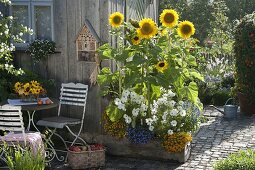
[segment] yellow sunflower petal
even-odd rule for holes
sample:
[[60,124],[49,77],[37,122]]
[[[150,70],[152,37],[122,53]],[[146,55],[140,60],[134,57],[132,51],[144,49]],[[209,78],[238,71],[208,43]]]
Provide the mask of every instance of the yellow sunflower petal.
[[137,33],[138,37],[142,38],[149,39],[156,35],[158,31],[158,29],[156,23],[150,18],[146,18],[142,20],[139,23],[140,28],[137,29]]
[[177,25],[179,17],[178,13],[174,10],[167,9],[163,10],[163,11],[160,16],[160,22],[161,22],[163,26],[167,27],[172,28]]
[[180,23],[177,30],[178,35],[183,38],[186,39],[190,38],[193,34],[194,36],[195,30],[195,28],[192,22],[188,21],[184,21]]
[[163,73],[168,67],[168,63],[165,61],[160,61],[156,64],[155,68],[159,71],[157,72],[162,72]]
[[109,22],[112,27],[118,27],[123,23],[124,19],[124,15],[123,14],[119,12],[114,12],[116,13],[112,13],[109,18]]

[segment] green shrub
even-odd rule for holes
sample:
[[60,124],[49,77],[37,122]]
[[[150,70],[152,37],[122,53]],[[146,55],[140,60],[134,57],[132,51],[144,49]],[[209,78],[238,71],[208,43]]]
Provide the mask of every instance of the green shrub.
[[252,14],[246,15],[239,23],[236,28],[235,31],[235,40],[234,47],[236,62],[236,72],[235,79],[236,83],[235,86],[235,90],[243,93],[247,95],[252,102],[255,103],[255,81],[254,77],[255,71],[255,21],[255,12]]
[[255,170],[255,151],[253,150],[248,150],[244,151],[240,151],[239,153],[232,154],[226,159],[220,161],[215,164],[214,167],[215,170]]

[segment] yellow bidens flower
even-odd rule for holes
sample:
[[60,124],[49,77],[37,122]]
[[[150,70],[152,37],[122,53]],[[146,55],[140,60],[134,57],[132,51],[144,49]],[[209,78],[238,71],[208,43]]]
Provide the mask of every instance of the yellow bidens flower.
[[165,61],[160,61],[155,65],[157,66],[155,66],[158,71],[158,72],[162,72],[163,73],[168,67],[168,63],[164,60]]
[[134,45],[138,45],[140,42],[140,38],[138,36],[134,36],[132,39],[132,44]]
[[119,12],[114,12],[116,13],[112,13],[109,18],[109,22],[112,27],[118,27],[123,23],[124,19],[124,15],[123,14]]
[[167,9],[163,10],[163,11],[160,16],[160,22],[161,22],[163,26],[167,27],[172,28],[177,25],[179,17],[178,13],[174,10]]
[[157,33],[158,28],[157,27],[156,23],[150,18],[145,18],[147,19],[144,19],[139,22],[139,27],[141,27],[137,29],[137,31],[138,37],[142,38],[149,39],[156,35]]
[[178,35],[183,38],[186,39],[190,38],[190,36],[194,35],[195,31],[195,28],[192,22],[188,21],[184,21],[180,23],[177,30]]

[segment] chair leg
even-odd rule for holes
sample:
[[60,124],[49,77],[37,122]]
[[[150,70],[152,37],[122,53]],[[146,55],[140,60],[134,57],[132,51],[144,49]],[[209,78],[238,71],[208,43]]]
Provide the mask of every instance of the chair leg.
[[71,145],[74,145],[77,139],[79,139],[84,143],[82,144],[86,145],[88,144],[84,141],[86,140],[83,140],[80,136],[81,131],[82,127],[80,129],[78,133],[79,134],[75,134],[68,126],[65,126],[72,135],[76,137],[75,138],[72,143]]
[[[66,150],[68,148],[66,143],[64,139],[57,133],[56,132],[56,128],[52,130],[48,128],[46,128],[49,133],[50,131],[50,133],[49,137],[45,139],[45,143],[47,147],[46,152],[47,162],[50,162],[55,158],[59,161],[61,162],[65,160],[66,162],[66,158],[63,156],[58,157],[60,156],[58,156],[55,147],[54,149],[54,144],[51,139],[53,135],[55,135],[60,138],[63,143],[65,147]],[[64,153],[64,150],[63,151]]]

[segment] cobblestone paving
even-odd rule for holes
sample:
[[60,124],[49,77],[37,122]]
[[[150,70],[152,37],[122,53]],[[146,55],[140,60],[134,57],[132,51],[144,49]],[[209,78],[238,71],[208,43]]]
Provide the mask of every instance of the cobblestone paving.
[[107,170],[159,170],[193,170],[208,170],[213,169],[212,165],[213,165],[215,161],[225,158],[231,153],[235,153],[242,149],[255,149],[255,116],[250,117],[246,117],[242,115],[238,115],[237,119],[231,120],[225,120],[220,112],[214,110],[206,107],[204,114],[208,120],[206,123],[202,124],[199,131],[193,138],[192,144],[191,155],[189,159],[186,163],[182,164],[170,161],[166,162],[151,160],[143,160],[127,158],[111,157],[107,156],[106,166],[100,169]]
[[175,169],[180,170],[186,169],[188,170],[193,169],[200,170],[205,169],[203,170],[213,169],[212,165],[218,160],[225,158],[231,153],[234,153],[242,149],[249,149],[247,148],[254,149],[255,147],[255,117],[246,117],[242,115],[238,115],[236,119],[232,120],[225,120],[222,114],[208,108],[204,114],[209,117],[209,121],[201,126],[200,130],[193,139],[192,146],[191,155],[188,161],[184,164]]

